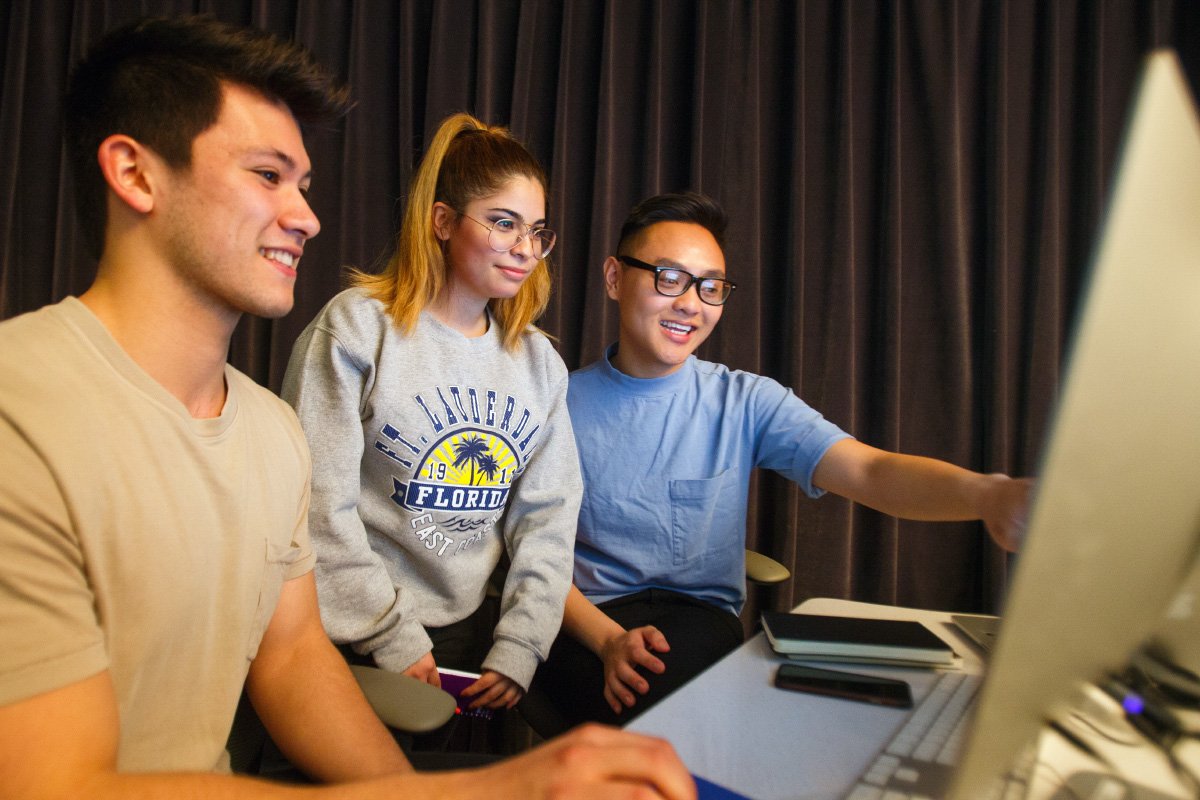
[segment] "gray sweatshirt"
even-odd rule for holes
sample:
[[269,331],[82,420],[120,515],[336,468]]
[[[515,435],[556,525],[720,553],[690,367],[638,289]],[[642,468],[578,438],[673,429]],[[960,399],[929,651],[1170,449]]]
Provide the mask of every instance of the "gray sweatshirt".
[[313,454],[310,523],[322,620],[331,638],[373,658],[383,668],[401,672],[432,649],[424,627],[441,627],[464,619],[482,604],[488,579],[504,552],[510,561],[492,647],[481,666],[505,675],[527,689],[537,665],[544,660],[560,626],[572,572],[574,535],[581,493],[580,469],[566,405],[567,370],[545,336],[530,329],[515,352],[505,351],[494,319],[484,337],[468,338],[424,312],[411,336],[400,333],[380,303],[357,288],[335,296],[297,339],[285,374],[282,395],[297,411]]

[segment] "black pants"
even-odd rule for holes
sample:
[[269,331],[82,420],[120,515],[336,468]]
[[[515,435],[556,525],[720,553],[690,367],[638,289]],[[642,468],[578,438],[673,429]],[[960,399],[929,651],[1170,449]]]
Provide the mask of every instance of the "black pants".
[[533,680],[533,690],[543,694],[568,728],[585,721],[595,721],[622,726],[668,695],[742,643],[744,635],[740,620],[728,611],[676,592],[652,589],[599,604],[599,608],[626,629],[652,625],[662,632],[671,648],[668,653],[654,653],[667,667],[661,675],[637,668],[651,687],[646,695],[636,695],[635,705],[615,715],[603,697],[604,678],[602,661],[565,631],[559,634],[545,663],[540,666]]

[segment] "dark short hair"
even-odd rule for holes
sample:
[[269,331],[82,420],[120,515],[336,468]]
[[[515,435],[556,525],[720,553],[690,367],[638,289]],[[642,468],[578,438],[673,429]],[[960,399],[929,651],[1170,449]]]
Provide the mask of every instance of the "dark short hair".
[[349,91],[304,48],[260,30],[227,24],[207,15],[173,18],[147,18],[115,29],[99,40],[72,72],[65,99],[66,145],[75,183],[77,210],[93,255],[101,255],[106,221],[106,185],[95,158],[101,141],[116,133],[126,134],[150,148],[175,170],[189,168],[193,139],[217,121],[221,109],[223,81],[242,85],[287,106],[300,125],[336,120],[350,108]]
[[625,254],[624,249],[644,230],[657,223],[671,221],[697,224],[710,232],[723,252],[727,217],[721,206],[709,196],[694,192],[659,194],[646,199],[633,208],[621,228],[616,254]]

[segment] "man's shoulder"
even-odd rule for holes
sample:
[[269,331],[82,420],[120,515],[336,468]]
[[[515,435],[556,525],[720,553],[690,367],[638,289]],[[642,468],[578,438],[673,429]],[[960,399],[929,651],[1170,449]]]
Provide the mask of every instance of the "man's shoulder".
[[[301,425],[294,409],[276,394],[227,363],[226,377],[231,397],[236,397],[236,416],[231,425],[240,431],[237,438],[245,442],[252,451],[271,454],[276,472],[271,481],[297,479],[308,480],[311,463],[310,451]],[[260,482],[261,488],[273,484],[269,482]]]
[[292,407],[275,393],[255,381],[246,374],[231,365],[226,365],[226,379],[237,393],[239,406],[247,409],[248,413],[258,418],[276,419],[290,430],[300,431],[300,424]]
[[693,373],[698,383],[705,389],[720,389],[726,391],[742,393],[752,393],[778,389],[786,391],[778,381],[764,375],[740,369],[733,369],[724,364],[693,358]]
[[17,391],[27,399],[35,392],[52,395],[75,394],[64,389],[73,383],[85,381],[78,368],[88,356],[85,337],[71,327],[70,314],[63,309],[66,302],[43,307],[0,322],[0,394],[11,400]]
[[53,335],[64,330],[64,323],[62,310],[63,302],[42,307],[35,310],[26,312],[0,322],[0,343],[4,343],[0,350],[0,358],[9,361],[24,361],[23,351],[45,345],[48,334]]
[[606,360],[603,357],[586,365],[578,368],[570,372],[570,378],[573,384],[578,381],[586,381],[600,372]]
[[568,377],[568,400],[573,408],[595,395],[605,395],[611,392],[613,384],[609,366],[603,356],[598,360],[569,372]]
[[693,356],[691,360],[693,373],[701,380],[728,380],[732,377],[742,376],[759,377],[754,375],[736,370],[731,370],[726,364],[708,361]]
[[[722,363],[706,361],[692,355],[683,367],[687,372],[680,383],[671,384],[680,387],[690,384],[693,391],[710,392],[730,391],[749,392],[780,385],[771,378],[747,371],[732,369]],[[611,381],[611,370],[604,356],[595,361],[570,372],[571,392],[581,396],[589,392],[608,391],[608,385]]]

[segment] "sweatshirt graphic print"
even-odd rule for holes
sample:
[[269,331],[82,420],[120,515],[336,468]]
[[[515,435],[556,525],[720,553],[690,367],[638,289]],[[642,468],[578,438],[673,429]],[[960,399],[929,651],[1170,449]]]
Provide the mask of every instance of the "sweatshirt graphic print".
[[[449,551],[457,554],[478,541],[498,522],[505,508],[513,481],[520,475],[533,452],[541,423],[511,395],[501,398],[496,391],[456,387],[438,388],[434,400],[418,394],[412,398],[423,413],[427,426],[406,438],[394,425],[385,422],[374,445],[375,449],[404,468],[413,478],[405,482],[393,476],[391,500],[404,509],[419,514],[412,520],[422,526],[414,531],[415,537],[440,558]],[[434,513],[447,514],[435,525]]]

